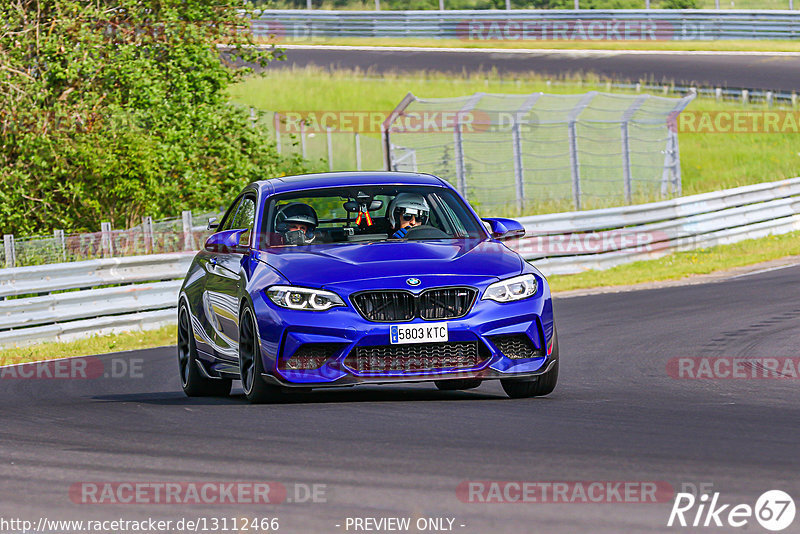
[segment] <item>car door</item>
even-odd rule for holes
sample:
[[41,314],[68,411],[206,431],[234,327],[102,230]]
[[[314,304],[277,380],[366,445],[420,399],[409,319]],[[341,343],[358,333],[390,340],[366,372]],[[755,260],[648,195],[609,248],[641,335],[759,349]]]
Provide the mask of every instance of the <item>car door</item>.
[[[204,301],[210,322],[214,330],[215,346],[215,356],[228,360],[236,360],[238,356],[238,323],[240,287],[244,282],[241,273],[245,254],[232,252],[213,252],[208,259]],[[256,204],[255,193],[247,192],[237,199],[237,203],[223,222],[221,230],[233,230],[246,229],[239,243],[249,245],[252,238]]]

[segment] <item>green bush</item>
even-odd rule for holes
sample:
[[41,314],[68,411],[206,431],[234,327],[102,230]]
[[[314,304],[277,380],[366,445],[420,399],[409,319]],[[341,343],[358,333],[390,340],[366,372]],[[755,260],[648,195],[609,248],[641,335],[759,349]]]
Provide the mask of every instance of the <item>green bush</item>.
[[699,9],[701,6],[697,0],[664,0],[660,5],[661,8],[666,9]]
[[[5,0],[0,9],[0,232],[21,235],[61,228],[71,231],[99,230],[100,221],[110,221],[117,229],[138,224],[143,216],[163,217],[179,214],[182,209],[215,209],[226,203],[240,186],[250,181],[304,170],[300,159],[281,159],[263,129],[251,121],[247,111],[227,103],[226,87],[251,70],[235,67],[241,62],[265,66],[277,52],[254,49],[243,17],[236,13],[243,6],[241,0],[42,0]],[[217,45],[229,47],[221,59]]]

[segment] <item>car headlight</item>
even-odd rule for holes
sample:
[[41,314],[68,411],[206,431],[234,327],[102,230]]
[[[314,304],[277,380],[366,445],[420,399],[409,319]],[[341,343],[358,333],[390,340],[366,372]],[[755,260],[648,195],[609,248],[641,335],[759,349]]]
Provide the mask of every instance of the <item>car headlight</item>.
[[507,302],[525,299],[535,294],[539,285],[534,275],[530,274],[525,274],[497,282],[490,285],[484,293],[482,299],[493,300],[497,302]]
[[324,311],[333,307],[345,305],[341,298],[333,292],[316,289],[305,288],[289,286],[273,286],[268,289],[265,292],[272,302],[279,306],[290,309],[316,311]]

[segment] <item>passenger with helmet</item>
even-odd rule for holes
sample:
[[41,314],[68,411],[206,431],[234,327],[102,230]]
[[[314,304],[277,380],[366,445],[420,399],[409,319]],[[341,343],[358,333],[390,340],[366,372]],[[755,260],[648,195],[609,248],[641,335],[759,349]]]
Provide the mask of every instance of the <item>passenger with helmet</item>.
[[276,217],[276,231],[282,233],[284,244],[291,245],[307,245],[312,243],[315,238],[315,230],[318,225],[318,218],[314,209],[310,206],[301,202],[294,202],[280,208]]
[[406,237],[407,233],[411,228],[427,224],[430,211],[429,205],[422,195],[415,193],[400,193],[390,202],[387,213],[389,221],[394,231],[391,237],[399,239]]

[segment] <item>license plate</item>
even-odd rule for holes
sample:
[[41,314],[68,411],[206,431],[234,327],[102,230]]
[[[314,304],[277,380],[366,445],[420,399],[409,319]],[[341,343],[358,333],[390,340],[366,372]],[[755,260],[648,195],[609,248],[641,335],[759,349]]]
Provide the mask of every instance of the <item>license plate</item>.
[[448,341],[448,323],[434,323],[410,325],[390,325],[390,340],[391,344],[412,344],[417,343],[440,342]]

